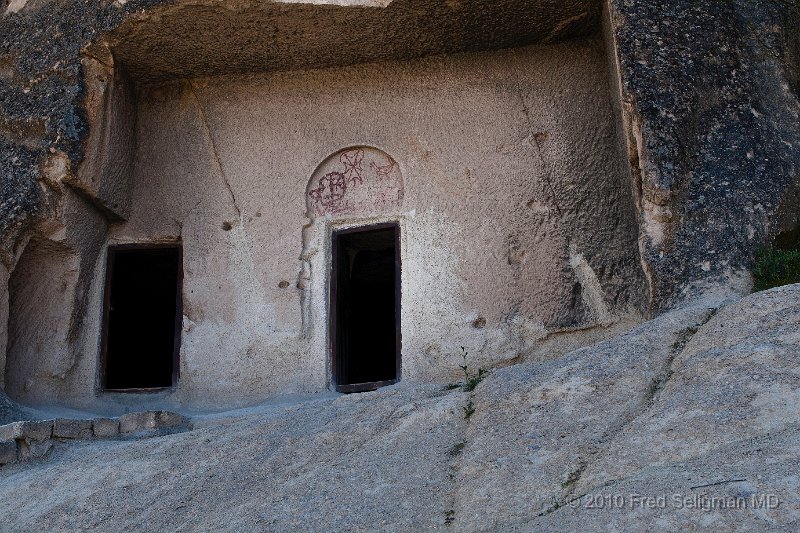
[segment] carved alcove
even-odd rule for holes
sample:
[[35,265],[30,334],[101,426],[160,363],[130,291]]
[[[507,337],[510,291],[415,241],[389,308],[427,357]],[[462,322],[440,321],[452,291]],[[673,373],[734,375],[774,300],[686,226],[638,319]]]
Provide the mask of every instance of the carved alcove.
[[309,181],[306,192],[307,216],[313,220],[319,217],[337,218],[374,216],[394,212],[403,204],[404,184],[398,163],[389,155],[379,149],[368,147],[354,147],[342,150],[328,157],[316,170]]
[[[365,390],[397,381],[400,376],[400,237],[404,187],[404,182],[399,163],[388,154],[376,148],[361,146],[343,149],[326,158],[311,176],[306,188],[306,214],[310,221],[304,232],[303,268],[299,285],[303,292],[303,317],[306,336],[326,337],[331,348],[330,377],[338,390],[347,391]],[[384,330],[385,336],[360,340],[377,345],[385,345],[389,362],[373,372],[360,367],[363,362],[358,355],[351,354],[350,364],[342,353],[359,342],[350,337],[343,344],[342,337],[349,336],[344,309],[357,301],[357,271],[370,270],[366,277],[381,278],[385,286],[383,291],[376,287],[372,300],[373,310],[362,314],[362,319],[383,316],[386,323],[361,329],[373,333]]]

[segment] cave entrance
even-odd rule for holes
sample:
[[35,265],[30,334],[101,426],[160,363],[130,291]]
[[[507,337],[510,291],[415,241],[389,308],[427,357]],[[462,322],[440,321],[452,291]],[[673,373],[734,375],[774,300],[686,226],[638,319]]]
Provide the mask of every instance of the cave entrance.
[[391,223],[335,231],[332,237],[331,310],[331,346],[334,380],[338,392],[361,392],[375,389],[399,381],[401,367],[399,226]]
[[141,391],[171,387],[177,380],[181,325],[182,257],[180,245],[120,245],[109,248],[106,276],[104,309],[102,364],[102,380],[104,390]]

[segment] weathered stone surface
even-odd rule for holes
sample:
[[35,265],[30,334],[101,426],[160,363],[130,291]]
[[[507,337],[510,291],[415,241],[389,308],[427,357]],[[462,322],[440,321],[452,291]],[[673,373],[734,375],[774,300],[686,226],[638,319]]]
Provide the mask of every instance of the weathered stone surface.
[[63,419],[59,418],[54,420],[52,434],[53,438],[73,439],[88,439],[92,437],[92,420],[70,419]]
[[97,418],[92,421],[92,428],[94,436],[100,438],[112,438],[118,436],[120,433],[120,422],[118,419],[106,418]]
[[44,440],[30,440],[32,441],[22,440],[18,440],[19,450],[19,460],[23,461],[45,457],[49,453],[53,447],[53,443],[51,439],[46,439]]
[[[0,512],[9,528],[24,529],[31,524],[47,529],[88,527],[102,519],[107,528],[250,530],[374,530],[414,531],[450,528],[456,531],[751,531],[796,530],[800,524],[800,421],[794,408],[800,384],[799,285],[755,294],[712,315],[718,304],[711,301],[667,314],[624,335],[551,361],[518,365],[493,372],[471,393],[406,383],[370,393],[277,404],[197,419],[194,431],[143,440],[124,440],[67,447],[52,461],[33,463],[0,482]],[[741,508],[708,508],[710,498],[745,499]],[[615,505],[597,509],[599,498],[614,498]],[[163,416],[150,411],[145,418],[150,425]],[[78,470],[82,477],[77,488],[72,475]],[[21,493],[34,495],[22,501],[12,496]],[[652,495],[652,506],[642,499]]]
[[800,25],[800,3],[794,0],[769,1],[665,0],[611,0],[612,16],[621,73],[623,106],[628,109],[629,141],[640,213],[643,260],[650,275],[654,293],[654,309],[665,309],[718,283],[745,292],[748,281],[742,271],[750,266],[754,250],[781,232],[798,226],[800,207],[797,201],[800,184],[800,130],[796,127],[800,116],[800,49],[797,29]]
[[119,417],[119,432],[122,434],[128,434],[148,431],[178,429],[186,426],[188,422],[183,416],[177,413],[166,411],[145,411],[147,412],[125,414]]
[[158,427],[165,428],[174,428],[186,426],[188,424],[188,420],[181,414],[169,411],[159,411],[156,416],[156,420]]
[[[65,313],[59,300],[27,299],[32,291],[18,291],[17,301],[48,301],[59,321],[40,360],[29,357],[43,312],[11,312],[14,338],[5,386],[14,398],[36,404],[65,398],[83,406],[92,397],[97,371],[81,342],[94,343],[85,331],[99,332],[96,292],[107,221],[129,218],[134,227],[117,228],[126,239],[187,238],[187,282],[201,289],[187,291],[185,345],[205,355],[219,340],[235,354],[205,368],[191,360],[183,384],[240,384],[258,400],[277,391],[310,392],[325,388],[324,338],[326,249],[304,238],[303,265],[295,262],[302,219],[282,227],[254,222],[271,200],[296,217],[295,181],[350,142],[383,146],[394,155],[405,144],[404,171],[409,191],[390,190],[472,207],[440,226],[441,215],[420,202],[402,215],[417,221],[405,248],[412,256],[431,255],[419,272],[448,292],[435,296],[406,269],[409,310],[431,301],[404,334],[406,377],[429,380],[453,348],[438,339],[463,339],[487,366],[524,360],[544,336],[609,324],[629,311],[663,311],[699,289],[746,289],[753,250],[797,222],[798,102],[797,2],[611,1],[609,41],[594,38],[601,26],[601,2],[448,1],[220,2],[202,6],[182,1],[64,2],[56,12],[19,0],[0,18],[0,196],[0,242],[10,269],[29,234],[62,236],[71,261],[53,261],[66,272],[50,278],[72,307]],[[179,402],[237,402],[242,392],[224,387],[175,391]],[[457,232],[480,244],[484,253],[466,261],[443,247],[430,254],[430,243],[449,242]],[[207,307],[222,278],[241,291],[242,298]],[[409,63],[418,56],[506,48],[478,59],[451,55]],[[133,212],[134,177],[146,204],[163,217]],[[627,127],[628,161],[616,147],[618,118]],[[612,113],[607,74],[620,86],[620,114]],[[312,127],[320,138],[304,135],[299,149],[282,146],[293,134]],[[373,106],[362,123],[337,120],[363,105]],[[258,375],[263,354],[274,355],[280,371]],[[280,278],[302,289],[266,296]],[[82,201],[93,214],[70,218],[68,206]],[[253,324],[272,324],[269,338],[252,338]],[[140,179],[152,175],[169,182],[165,193]],[[304,233],[323,243],[327,228],[309,226]],[[620,80],[609,71],[605,51],[618,61]],[[209,256],[231,258],[212,269],[203,264]],[[131,86],[155,81],[135,101]],[[457,185],[440,187],[434,178],[439,171]],[[299,379],[287,360],[314,374]],[[217,74],[248,73],[246,84]],[[268,128],[275,138],[261,132],[269,119],[288,128]],[[265,255],[282,265],[274,280]],[[283,260],[263,244],[272,243],[292,260]],[[488,321],[483,329],[468,327],[480,315]],[[228,328],[230,315],[251,319]],[[278,190],[260,186],[266,172]],[[420,317],[443,317],[428,328]],[[503,302],[503,308],[482,309],[485,302]],[[545,43],[531,54],[523,45]],[[43,277],[34,269],[16,276]],[[617,187],[601,188],[603,175]],[[443,145],[425,140],[450,137]],[[323,132],[322,123],[342,138]],[[186,190],[206,193],[194,199]]]
[[157,428],[156,412],[152,411],[148,411],[146,412],[125,414],[119,417],[119,430],[121,434],[133,433],[142,431],[153,430]]
[[457,490],[454,525],[462,530],[506,530],[536,517],[570,494],[576,480],[620,429],[647,409],[652,389],[666,374],[685,336],[708,319],[713,310],[705,304],[665,315],[622,336],[544,363],[511,367],[493,373],[477,388],[474,403],[475,414],[471,417],[455,483]]
[[[748,264],[754,247],[796,221],[797,211],[788,195],[799,186],[793,177],[799,158],[796,128],[799,69],[797,38],[792,33],[800,16],[795,2],[637,1],[614,0],[611,4],[625,103],[629,108],[635,156],[631,163],[641,171],[640,201],[646,262],[654,279],[655,301],[661,308],[680,298],[682,289],[690,284],[719,278]],[[160,0],[138,0],[108,4],[67,2],[56,13],[33,4],[8,11],[0,21],[0,100],[3,104],[0,141],[3,208],[0,230],[7,248],[34,217],[46,216],[50,207],[36,181],[49,148],[66,153],[73,164],[80,162],[88,129],[82,101],[85,91],[79,51],[107,31],[118,28],[116,54],[133,68],[133,76],[179,77],[267,69],[324,66],[399,57],[556,40],[587,33],[598,25],[600,2],[542,3],[532,15],[513,1],[500,7],[488,3],[430,2],[424,9],[407,1],[359,3],[357,8],[274,2],[257,9],[178,5],[165,8]],[[339,31],[349,22],[348,8],[365,17],[358,33]],[[106,50],[90,48],[100,61],[113,62]],[[299,29],[316,15],[313,32]],[[267,25],[276,29],[271,34],[251,30]],[[48,46],[41,47],[42,34],[49,35]],[[387,24],[403,32],[384,31]],[[417,14],[426,9],[425,22]]]
[[[14,1],[0,20],[0,177],[0,237],[8,264],[13,264],[18,244],[36,222],[59,220],[67,182],[112,218],[125,216],[126,176],[131,155],[88,148],[89,122],[107,102],[116,102],[109,71],[111,65],[126,64],[133,80],[174,79],[229,73],[349,65],[360,62],[554,42],[598,31],[602,3],[579,0],[560,2],[417,1],[265,2],[256,6],[231,2],[200,6],[187,2],[136,0],[125,2],[64,2],[55,12],[33,2]],[[639,2],[611,1],[611,20],[621,78],[622,111],[628,124],[634,195],[639,209],[644,266],[651,279],[653,310],[667,309],[686,296],[688,286],[705,287],[710,280],[747,285],[742,269],[750,265],[753,249],[797,222],[798,209],[792,198],[798,187],[798,86],[797,3],[790,2],[711,1]],[[124,146],[133,132],[103,123],[93,129]],[[510,241],[507,260],[524,265],[523,251]],[[549,208],[537,201],[528,206],[537,217],[549,213]],[[103,188],[86,182],[96,174],[109,175]],[[602,306],[586,310],[576,301],[575,312],[604,315]],[[83,177],[78,167],[86,157],[88,166],[99,170]],[[123,124],[128,126],[133,112],[118,109]],[[342,32],[341,27],[350,27],[358,14],[358,32]],[[617,273],[619,264],[593,269]],[[581,196],[576,196],[576,211],[582,213]],[[114,45],[114,55],[98,41]],[[637,230],[625,221],[614,224]],[[639,264],[631,259],[625,269]]]
[[746,443],[759,436],[782,432],[791,427],[800,427],[800,373],[800,285],[791,285],[756,294],[724,309],[694,336],[673,363],[673,370],[651,408],[622,431],[584,473],[575,491],[580,493],[606,481],[626,478],[648,468],[687,461]]
[[15,440],[5,440],[0,442],[0,465],[11,463],[17,461],[17,444]]
[[50,438],[53,430],[53,420],[46,420],[44,421],[22,421],[0,426],[0,440],[9,440],[14,439],[28,442],[33,441],[42,441]]
[[[87,92],[87,68],[81,62],[81,50],[86,49],[88,58],[110,66],[117,61],[130,65],[135,78],[163,79],[241,72],[319,67],[469,50],[505,47],[535,42],[551,42],[591,33],[600,18],[600,4],[587,0],[573,0],[532,7],[521,0],[506,2],[501,10],[488,0],[470,3],[409,0],[366,2],[355,0],[316,5],[291,1],[272,1],[252,6],[233,4],[200,7],[189,3],[160,0],[136,0],[108,3],[95,0],[89,3],[70,1],[54,11],[31,2],[18,10],[7,10],[0,19],[0,159],[0,196],[5,200],[0,215],[0,236],[7,254],[18,236],[33,223],[54,214],[51,194],[38,187],[36,180],[51,148],[67,155],[71,164],[68,173],[76,176],[89,128],[83,99]],[[115,29],[115,34],[107,38],[115,47],[114,55],[105,46],[90,46]],[[354,12],[360,17],[357,32],[341,32],[341,28],[353,24]],[[263,32],[267,25],[275,31]]]
[[[13,399],[33,405],[64,404],[102,410],[111,395],[96,395],[99,360],[95,355],[102,320],[103,255],[110,242],[180,241],[183,245],[181,378],[168,393],[176,403],[198,409],[240,406],[277,394],[321,392],[328,386],[326,352],[329,215],[339,224],[371,224],[378,217],[399,220],[403,236],[403,377],[419,381],[443,380],[459,372],[445,360],[463,344],[479,365],[494,366],[522,360],[547,337],[562,334],[588,343],[609,332],[608,325],[640,321],[648,298],[640,263],[635,212],[626,162],[620,149],[606,50],[599,36],[600,2],[583,0],[557,2],[402,0],[390,2],[264,2],[257,5],[118,2],[112,6],[67,2],[57,18],[32,4],[5,21],[15,57],[8,62],[10,108],[22,116],[35,111],[46,114],[37,143],[44,198],[40,224],[23,228],[11,265],[9,343],[5,390]],[[72,138],[52,130],[64,108],[45,112],[27,99],[23,82],[40,69],[75,92],[58,104],[77,110]],[[75,44],[54,51],[42,65],[27,56],[40,51],[23,36],[28,26],[47,27],[69,24],[67,39],[94,39],[77,64]],[[314,224],[297,206],[325,192],[344,171],[348,191],[310,207]],[[280,289],[280,281],[293,280],[298,290]],[[478,314],[487,322],[481,329],[471,327]],[[30,88],[40,98],[43,81]],[[303,143],[288,141],[302,131]],[[233,44],[245,40],[247,53]]]

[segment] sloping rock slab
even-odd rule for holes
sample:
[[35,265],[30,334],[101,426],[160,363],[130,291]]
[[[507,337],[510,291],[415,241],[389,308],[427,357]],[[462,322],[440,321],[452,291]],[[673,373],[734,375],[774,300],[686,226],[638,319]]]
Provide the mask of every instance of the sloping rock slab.
[[753,295],[714,314],[715,308],[701,305],[666,314],[619,337],[551,361],[521,365],[492,372],[473,392],[444,391],[438,386],[402,384],[369,393],[266,406],[227,417],[204,419],[193,431],[138,440],[92,440],[55,448],[47,460],[5,466],[0,472],[0,514],[7,529],[181,531],[209,530],[328,531],[637,531],[682,530],[747,531],[800,530],[800,423],[796,410],[800,376],[797,285]]
[[461,530],[482,531],[503,530],[532,519],[565,501],[586,467],[618,431],[647,408],[655,384],[660,382],[684,337],[709,318],[714,310],[703,305],[668,314],[634,329],[625,335],[569,354],[559,359],[542,363],[510,367],[492,374],[477,388],[474,403],[475,413],[471,419],[459,470],[455,525]]

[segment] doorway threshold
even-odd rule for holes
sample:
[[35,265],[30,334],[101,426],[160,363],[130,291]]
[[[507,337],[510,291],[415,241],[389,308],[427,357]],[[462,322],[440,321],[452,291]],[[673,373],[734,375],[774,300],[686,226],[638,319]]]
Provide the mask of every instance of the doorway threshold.
[[380,388],[398,383],[398,379],[389,380],[354,384],[336,385],[336,391],[342,393],[357,393],[374,391]]

